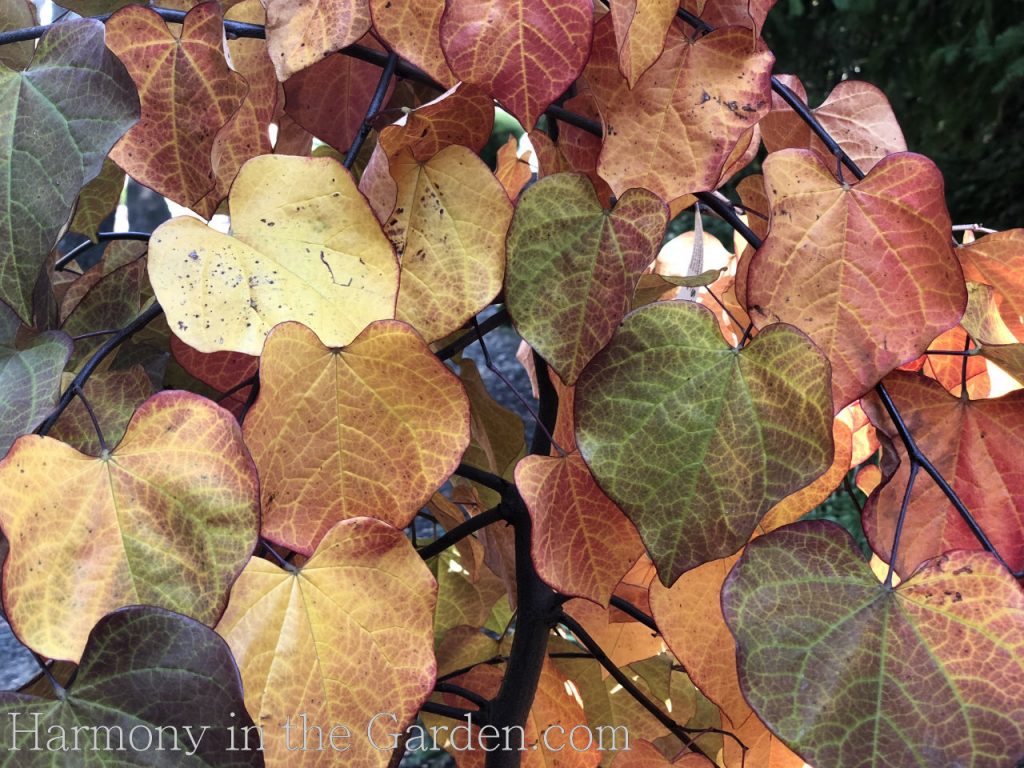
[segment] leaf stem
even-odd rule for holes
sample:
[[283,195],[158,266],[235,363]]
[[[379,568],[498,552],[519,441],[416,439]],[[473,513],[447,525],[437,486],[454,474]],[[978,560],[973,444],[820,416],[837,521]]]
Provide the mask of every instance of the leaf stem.
[[503,307],[481,322],[477,322],[475,317],[466,327],[476,330],[476,333],[466,333],[436,352],[435,356],[440,360],[444,361],[453,357],[464,349],[475,343],[483,336],[495,329],[508,323],[509,317],[506,309]]
[[911,461],[908,479],[895,529],[893,541],[890,550],[890,555],[887,573],[883,586],[888,589],[892,589],[892,581],[904,524],[913,488],[920,466],[917,462]]
[[152,237],[150,233],[134,231],[126,231],[124,232],[101,232],[96,235],[97,241],[88,240],[76,246],[58,259],[54,265],[54,271],[64,271],[70,263],[76,260],[81,254],[102,243],[119,240],[147,241]]

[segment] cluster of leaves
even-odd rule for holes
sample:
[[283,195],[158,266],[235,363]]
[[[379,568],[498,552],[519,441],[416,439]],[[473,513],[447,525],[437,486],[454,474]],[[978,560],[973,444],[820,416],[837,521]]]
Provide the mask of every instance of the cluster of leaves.
[[[440,738],[462,766],[736,766],[1011,765],[1024,754],[1024,479],[1015,459],[1024,445],[1024,229],[955,239],[937,167],[908,149],[885,95],[865,82],[845,81],[811,112],[796,77],[772,75],[774,60],[760,34],[773,0],[558,0],[268,0],[162,8],[78,0],[73,10],[107,17],[57,23],[38,36],[24,0],[1,0],[0,128],[7,172],[0,175],[0,453],[0,525],[8,542],[2,586],[4,608],[17,637],[40,657],[47,680],[0,696],[3,714],[38,714],[42,737],[78,726],[209,728],[197,765],[330,765],[338,760],[331,727],[347,727],[345,766],[398,765],[390,731],[471,717],[478,749]],[[464,348],[484,337],[507,319],[517,328],[538,399],[536,438],[526,447],[520,418],[495,403]],[[205,219],[227,212],[230,232],[181,216],[138,238],[97,233],[127,175]],[[869,497],[862,516],[872,561],[838,525],[802,518],[849,478]],[[528,131],[531,158],[506,145],[492,171],[478,156],[491,135],[496,101]],[[110,243],[98,263],[52,250],[66,228]],[[98,764],[183,764],[183,755],[99,752]],[[741,235],[731,249],[703,233],[701,211],[715,211]],[[56,737],[18,765],[62,765],[67,744]],[[671,218],[696,204],[696,229],[662,245]],[[763,173],[742,178],[735,203],[716,191],[760,155]],[[525,749],[484,750],[508,727],[523,727]],[[263,727],[263,749],[238,749],[238,732]],[[297,750],[283,723],[320,728]],[[417,547],[423,518],[447,533]],[[15,719],[3,719],[0,740],[16,745]]]

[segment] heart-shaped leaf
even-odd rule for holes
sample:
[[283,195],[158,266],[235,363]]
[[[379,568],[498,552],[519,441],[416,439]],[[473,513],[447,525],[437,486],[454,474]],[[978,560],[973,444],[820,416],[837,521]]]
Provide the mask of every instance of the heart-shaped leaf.
[[575,393],[576,433],[580,450],[601,486],[636,525],[665,585],[671,585],[683,572],[707,561],[731,554],[746,542],[759,520],[777,502],[820,476],[832,462],[831,403],[828,392],[828,365],[816,347],[801,333],[782,324],[763,331],[742,351],[726,345],[710,312],[685,300],[650,304],[628,315],[612,341],[583,372]]
[[325,347],[311,330],[295,322],[279,326],[269,335],[261,360],[261,388],[259,398],[245,421],[245,439],[260,472],[263,535],[293,550],[310,554],[323,536],[337,521],[357,516],[372,516],[403,528],[454,470],[469,441],[469,405],[459,380],[434,356],[413,329],[398,321],[379,321],[368,326],[351,344],[341,349]]
[[0,64],[0,143],[4,148],[6,171],[0,174],[0,250],[5,255],[0,262],[0,299],[10,305],[24,320],[30,319],[32,291],[42,266],[71,213],[74,202],[83,186],[101,172],[104,158],[117,140],[138,121],[140,112],[138,96],[126,69],[104,44],[104,25],[94,20],[80,20],[54,25],[41,37],[31,67],[20,73]]
[[172,765],[187,768],[260,768],[265,764],[253,723],[245,711],[238,669],[226,644],[216,633],[191,618],[153,607],[130,606],[104,616],[90,633],[73,685],[57,700],[0,691],[0,736],[10,764],[25,768],[65,768],[69,765],[128,768]]
[[146,603],[178,611],[210,625],[216,621],[227,602],[227,591],[257,543],[259,514],[256,472],[232,415],[209,401],[191,393],[166,391],[153,396],[137,410],[119,446],[98,458],[87,456],[56,440],[32,435],[20,438],[0,466],[0,523],[10,542],[10,552],[3,566],[3,597],[7,615],[20,640],[48,658],[78,661],[92,625],[106,613],[124,605]]
[[652,193],[642,189],[627,190],[610,211],[603,208],[589,179],[582,174],[573,173],[548,176],[523,193],[508,232],[508,263],[506,295],[510,315],[523,338],[549,362],[566,384],[574,384],[584,367],[611,338],[630,305],[637,280],[657,256],[669,218],[667,206]]
[[1024,755],[1024,699],[1017,694],[1024,686],[1024,591],[988,553],[956,551],[927,562],[895,589],[883,586],[871,571],[852,538],[837,525],[824,521],[806,521],[776,531],[751,543],[725,583],[721,596],[725,619],[736,638],[739,675],[743,694],[767,725],[813,765],[864,768],[882,765],[1011,766]]

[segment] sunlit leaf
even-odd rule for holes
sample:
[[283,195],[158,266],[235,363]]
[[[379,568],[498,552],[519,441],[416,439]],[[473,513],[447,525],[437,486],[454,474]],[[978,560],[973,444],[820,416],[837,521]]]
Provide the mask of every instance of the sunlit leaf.
[[619,57],[619,68],[630,88],[634,87],[638,79],[661,56],[669,28],[678,8],[678,0],[628,0],[612,4],[611,13]]
[[266,3],[267,21],[267,47],[279,80],[285,81],[293,74],[314,64],[338,50],[356,42],[369,31],[371,21],[368,0],[270,0]]
[[671,766],[678,768],[710,768],[715,765],[704,756],[693,753],[686,754],[674,761],[669,760],[649,741],[639,741],[631,745],[630,751],[617,754],[611,764],[612,768],[667,768]]
[[586,364],[609,340],[629,307],[636,281],[657,255],[668,220],[667,206],[651,193],[641,189],[628,190],[610,211],[602,207],[590,181],[581,174],[561,174],[544,178],[522,194],[508,233],[508,268],[506,294],[509,312],[518,331],[546,359],[567,384],[574,384]]
[[277,327],[269,336],[261,358],[261,392],[245,422],[245,438],[261,475],[262,535],[293,550],[310,554],[323,536],[337,521],[358,516],[376,517],[400,527],[405,526],[455,468],[469,440],[469,404],[457,379],[438,361],[411,328],[398,321],[382,321],[370,325],[349,345],[340,349],[325,347],[312,331],[294,322]]
[[1017,694],[1024,682],[1024,591],[989,554],[957,551],[929,561],[895,589],[885,587],[875,578],[852,539],[837,524],[810,520],[787,527],[752,542],[726,582],[721,596],[725,618],[737,641],[740,683],[745,696],[766,723],[813,765],[852,768],[883,765],[1012,765],[1024,752],[1024,701]]
[[905,153],[885,157],[862,182],[842,185],[811,151],[790,149],[772,153],[763,165],[766,188],[772,208],[771,230],[749,265],[746,302],[757,325],[785,321],[805,331],[828,357],[832,365],[833,397],[837,411],[857,398],[895,367],[919,357],[935,337],[958,322],[966,306],[966,289],[952,249],[949,217],[945,206],[941,175],[932,162],[923,156]]
[[117,140],[139,119],[139,100],[127,71],[104,45],[104,27],[99,21],[81,20],[56,25],[42,35],[31,66],[22,73],[0,66],[0,144],[4,149],[6,171],[0,177],[0,250],[5,255],[0,263],[0,299],[10,305],[23,320],[30,319],[32,292],[41,268],[71,214],[74,202],[83,186],[101,172],[104,157]]
[[[340,522],[325,536],[314,554],[302,568],[287,571],[266,560],[253,557],[231,590],[231,600],[216,630],[226,639],[241,670],[246,706],[255,721],[266,728],[265,743],[268,766],[337,766],[339,755],[329,745],[330,728],[336,724],[348,725],[347,738],[336,743],[349,747],[342,759],[348,765],[385,767],[391,756],[392,733],[405,729],[435,685],[432,620],[437,584],[402,532],[380,521],[361,518]],[[316,751],[315,735],[308,750],[296,751],[305,724],[321,726],[325,751]],[[290,745],[283,723],[291,723]]]
[[107,43],[129,71],[142,99],[142,118],[116,145],[109,156],[131,177],[185,207],[194,207],[213,189],[217,181],[211,156],[217,134],[239,108],[249,88],[243,77],[230,69],[224,55],[224,36],[221,12],[217,3],[204,3],[193,8],[176,34],[156,12],[141,6],[131,6],[116,12],[107,23]]
[[3,575],[4,602],[12,626],[24,643],[47,657],[78,661],[92,625],[107,612],[127,604],[147,603],[178,611],[211,625],[226,605],[228,587],[243,567],[256,542],[259,518],[256,471],[242,442],[240,430],[230,414],[201,397],[183,391],[157,393],[136,411],[122,442],[106,456],[92,458],[50,437],[21,437],[0,465],[0,524],[12,544]]
[[71,689],[61,698],[53,699],[0,691],[0,732],[10,764],[25,768],[63,768],[69,765],[135,767],[169,765],[210,768],[259,768],[265,764],[253,729],[247,738],[246,732],[254,724],[245,712],[238,669],[225,642],[211,630],[191,618],[153,607],[133,606],[105,615],[91,631]]
[[1018,338],[1024,338],[1024,263],[1024,229],[1014,229],[984,236],[971,244],[957,250],[967,279],[993,286],[997,291],[1000,315],[1007,326]]
[[[885,385],[918,446],[951,485],[1001,555],[1014,570],[1024,568],[1024,472],[1018,459],[1024,448],[1024,392],[1014,392],[999,398],[967,401],[949,394],[937,382],[912,374],[897,371],[886,378]],[[918,474],[908,508],[896,564],[901,576],[909,575],[921,561],[952,549],[981,549],[981,545],[942,492],[926,474]],[[887,562],[908,476],[910,462],[901,444],[895,448],[900,465],[892,479],[869,499],[864,515],[865,529],[874,550]],[[871,419],[896,440],[896,432],[878,402],[868,401]]]
[[667,202],[687,194],[716,188],[728,157],[744,133],[770,110],[770,75],[774,58],[760,39],[752,40],[749,32],[737,27],[719,29],[691,43],[677,22],[670,27],[664,53],[630,89],[620,70],[611,19],[606,17],[596,24],[593,53],[585,75],[599,109],[606,133],[598,169],[618,196],[631,187],[648,188]]
[[606,607],[615,587],[644,550],[636,530],[618,507],[600,490],[578,451],[563,457],[527,456],[516,467],[516,483],[532,519],[532,554],[535,566],[542,579],[563,594],[587,598]]
[[761,332],[742,352],[726,345],[710,313],[688,301],[654,303],[630,313],[614,338],[583,373],[576,390],[577,439],[582,453],[602,488],[635,523],[665,585],[671,585],[681,573],[702,563],[733,553],[748,539],[757,523],[773,505],[821,475],[832,462],[831,415],[827,362],[803,334],[782,324]]
[[616,609],[608,610],[597,605],[592,601],[576,598],[565,603],[565,611],[580,623],[587,632],[607,654],[616,665],[621,667],[660,654],[664,649],[664,644],[661,638],[649,628],[633,620],[622,621],[614,619],[623,616]]
[[372,320],[393,317],[398,285],[398,265],[394,252],[348,171],[334,159],[261,155],[245,164],[231,190],[232,236],[224,235],[191,218],[176,218],[158,227],[150,241],[150,277],[173,332],[190,346],[203,352],[234,351],[258,356],[268,331],[277,323],[294,320],[309,326],[330,346],[346,345]]
[[530,130],[547,107],[568,88],[583,70],[590,49],[593,25],[593,8],[590,0],[464,0],[447,3],[440,24],[441,45],[448,63],[456,77],[465,82],[482,87],[516,117],[526,130]]
[[[866,174],[886,155],[908,150],[902,131],[888,100],[883,92],[869,83],[852,80],[844,80],[836,85],[821,105],[811,110],[813,115],[851,158]],[[769,153],[788,147],[812,149],[828,167],[836,167],[836,158],[813,133],[807,123],[788,106],[777,94],[773,94],[772,110],[760,123],[762,136]],[[807,96],[802,83],[795,76],[781,75],[780,79],[806,104]]]
[[532,180],[533,174],[528,161],[518,157],[518,143],[514,135],[510,135],[508,140],[497,152],[495,174],[511,200],[515,201],[522,190]]
[[417,162],[408,149],[391,159],[389,167],[398,189],[395,208],[384,224],[384,231],[392,241],[401,262],[401,277],[396,316],[416,328],[429,343],[455,331],[489,304],[501,289],[505,268],[505,237],[512,215],[512,206],[502,186],[479,157],[466,147],[456,145],[445,148],[425,162]]

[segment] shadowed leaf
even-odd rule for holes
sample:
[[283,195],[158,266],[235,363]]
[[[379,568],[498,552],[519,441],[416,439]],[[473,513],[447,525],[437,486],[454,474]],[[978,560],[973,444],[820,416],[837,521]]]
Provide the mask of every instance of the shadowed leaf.
[[[55,406],[60,393],[61,375],[71,355],[73,343],[66,333],[55,331],[42,333],[21,344],[16,343],[15,334],[0,331],[0,457],[4,456],[17,437],[27,434],[37,427]],[[0,314],[14,316],[6,307],[0,305]],[[15,332],[19,326],[15,318],[12,327]]]
[[724,585],[722,599],[725,618],[737,641],[739,677],[743,693],[764,721],[813,765],[855,768],[884,765],[960,765],[970,767],[1012,765],[1024,752],[1024,669],[1024,591],[988,553],[956,551],[928,562],[893,590],[878,582],[852,539],[837,525],[823,521],[806,521],[782,529],[752,542]]
[[99,21],[81,20],[57,24],[41,36],[31,67],[19,73],[0,63],[0,138],[7,170],[0,175],[0,261],[0,298],[14,309],[22,319],[29,320],[34,286],[41,268],[71,214],[74,202],[83,186],[101,172],[104,158],[112,146],[139,118],[139,100],[126,69],[104,45],[104,27]]
[[630,313],[609,345],[591,363],[580,378],[575,397],[577,440],[582,454],[602,488],[636,525],[665,585],[671,585],[685,570],[737,551],[772,506],[821,475],[832,462],[831,414],[827,361],[802,333],[781,324],[762,332],[741,352],[726,345],[710,312],[687,301],[654,303]]
[[0,691],[0,737],[9,751],[7,761],[22,768],[64,768],[70,765],[129,768],[171,765],[186,768],[260,768],[265,764],[255,736],[243,735],[254,723],[245,712],[239,671],[226,644],[214,632],[191,618],[153,607],[133,606],[105,615],[91,631],[74,682],[65,697],[57,700]]
[[75,212],[69,227],[70,231],[82,234],[90,238],[93,242],[97,241],[96,235],[101,222],[114,212],[121,197],[125,181],[125,173],[113,161],[105,159],[101,173],[84,187],[79,194]]
[[993,286],[996,290],[1000,316],[1011,332],[1019,338],[1024,338],[1024,229],[1014,229],[988,235],[957,250],[967,279]]

